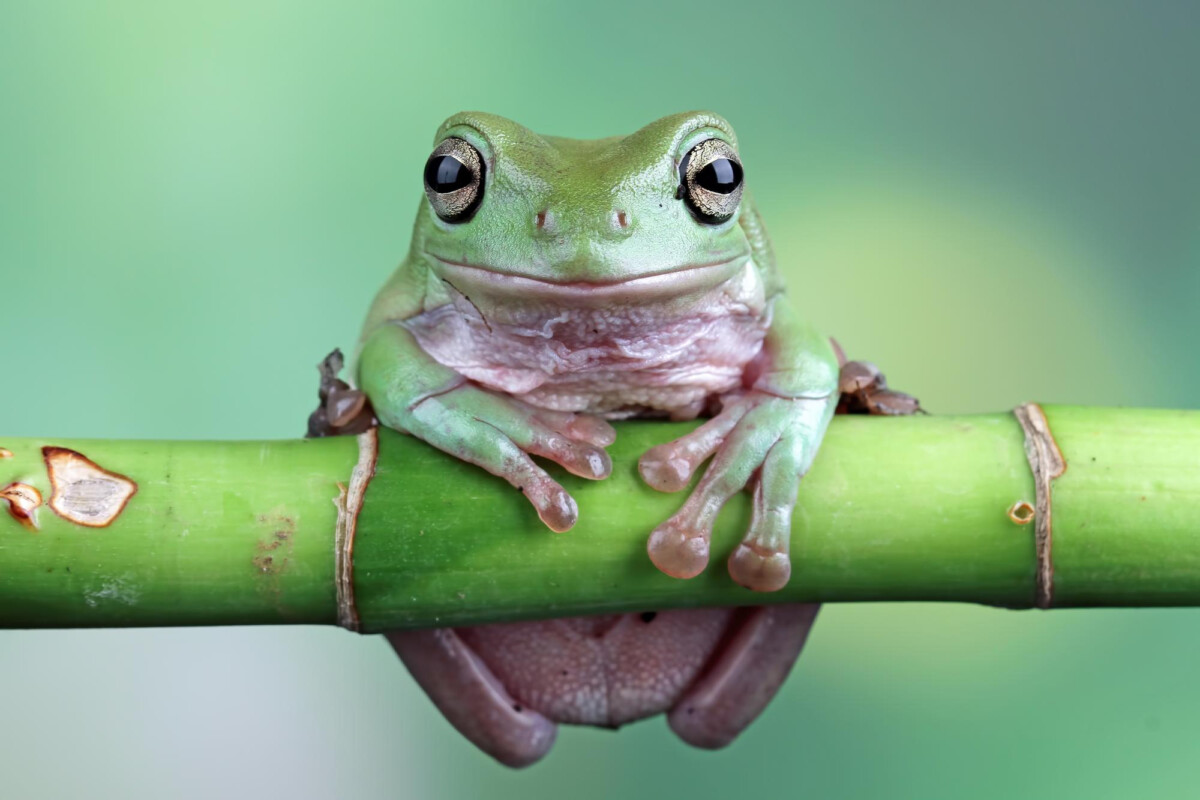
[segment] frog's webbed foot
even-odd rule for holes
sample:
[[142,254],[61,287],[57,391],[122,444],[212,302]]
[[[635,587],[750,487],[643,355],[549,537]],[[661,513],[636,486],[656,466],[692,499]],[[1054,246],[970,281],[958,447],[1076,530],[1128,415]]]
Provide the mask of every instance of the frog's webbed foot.
[[726,746],[760,714],[781,686],[799,655],[820,607],[814,604],[787,604],[744,609],[745,616],[728,642],[702,676],[673,707],[668,715],[668,724],[678,736],[693,746],[712,749]]
[[645,482],[661,491],[676,491],[686,485],[699,465],[712,455],[712,463],[679,511],[653,531],[646,546],[651,559],[663,572],[678,578],[692,578],[706,568],[713,525],[722,507],[732,496],[754,481],[754,504],[749,530],[727,565],[736,582],[756,591],[775,591],[785,586],[790,576],[789,548],[792,511],[796,500],[799,480],[810,466],[818,443],[833,410],[834,398],[788,398],[755,391],[728,399],[722,412],[693,432],[675,441],[650,449],[638,464]]
[[611,459],[604,448],[615,440],[615,431],[606,421],[592,416],[539,409],[509,397],[493,394],[465,381],[444,392],[425,397],[411,407],[403,420],[405,430],[462,460],[473,463],[504,479],[523,492],[533,505],[542,521],[555,532],[568,531],[579,517],[576,503],[566,490],[532,460],[532,454],[558,463],[571,473],[589,479],[605,479],[612,471]]
[[511,697],[485,663],[452,629],[391,632],[386,636],[417,682],[445,716],[463,735],[488,754],[509,767],[522,767],[536,762],[550,750],[556,738],[557,726],[541,714],[523,706]]

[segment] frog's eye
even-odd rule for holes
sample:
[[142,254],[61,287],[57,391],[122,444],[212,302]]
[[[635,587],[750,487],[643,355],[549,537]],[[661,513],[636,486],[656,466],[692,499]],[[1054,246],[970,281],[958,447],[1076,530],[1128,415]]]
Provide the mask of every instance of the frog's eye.
[[475,213],[483,196],[484,163],[478,151],[465,140],[458,138],[447,138],[437,146],[427,161],[424,171],[424,184],[425,192],[437,216],[446,222],[459,223],[468,221]]
[[680,188],[678,194],[684,201],[698,221],[707,224],[719,224],[731,218],[737,209],[743,191],[743,170],[736,152],[732,146],[723,140],[713,138],[699,143],[688,152],[680,163]]

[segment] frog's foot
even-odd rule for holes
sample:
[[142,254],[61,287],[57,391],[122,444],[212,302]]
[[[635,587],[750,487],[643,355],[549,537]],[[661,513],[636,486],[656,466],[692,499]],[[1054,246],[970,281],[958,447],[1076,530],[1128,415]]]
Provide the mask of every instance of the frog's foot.
[[311,438],[342,435],[357,435],[376,424],[372,407],[365,393],[352,387],[338,377],[343,365],[344,358],[340,349],[335,349],[318,366],[320,381],[318,392],[319,402],[318,408],[309,416],[306,437]]
[[815,619],[819,606],[799,604],[746,609],[748,614],[715,661],[668,713],[668,724],[678,736],[693,746],[712,749],[726,746],[759,715],[783,683],[802,648]]
[[693,432],[673,442],[653,448],[644,455],[639,466],[646,483],[659,490],[674,491],[686,485],[699,465],[711,455],[712,463],[680,510],[651,533],[647,547],[650,558],[660,570],[673,577],[690,578],[698,574],[707,566],[712,528],[723,505],[754,479],[755,501],[750,530],[729,563],[731,575],[740,583],[757,591],[774,591],[785,585],[791,572],[787,552],[790,535],[790,522],[799,480],[811,464],[819,440],[832,411],[833,398],[786,398],[755,392],[732,399],[718,415]]
[[838,413],[895,416],[904,416],[926,412],[915,397],[888,388],[885,376],[874,363],[863,361],[850,361],[841,363],[839,382],[840,399]]
[[556,738],[557,726],[543,715],[524,706],[515,700],[476,653],[451,629],[388,632],[387,638],[414,678],[443,714],[460,732],[481,749],[508,767],[522,767],[536,762],[550,750]]
[[538,409],[516,400],[489,392],[464,382],[444,392],[425,397],[410,408],[405,420],[405,430],[462,460],[475,464],[508,481],[526,495],[545,524],[556,532],[567,531],[577,522],[578,512],[574,498],[529,457],[533,454],[556,462],[575,475],[590,479],[604,479],[612,472],[611,460],[604,448],[615,440],[615,431],[606,421],[591,416]]

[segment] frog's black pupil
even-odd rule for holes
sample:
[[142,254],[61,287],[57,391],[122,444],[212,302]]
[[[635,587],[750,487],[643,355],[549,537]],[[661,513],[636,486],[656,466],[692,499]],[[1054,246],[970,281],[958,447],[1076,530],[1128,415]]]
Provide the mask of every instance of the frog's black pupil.
[[701,169],[696,176],[696,184],[709,191],[721,194],[728,194],[734,191],[742,181],[742,171],[740,165],[730,159],[718,158]]
[[438,193],[448,193],[462,188],[470,184],[473,176],[470,169],[459,160],[450,155],[433,156],[427,163],[425,170],[425,180],[432,190]]

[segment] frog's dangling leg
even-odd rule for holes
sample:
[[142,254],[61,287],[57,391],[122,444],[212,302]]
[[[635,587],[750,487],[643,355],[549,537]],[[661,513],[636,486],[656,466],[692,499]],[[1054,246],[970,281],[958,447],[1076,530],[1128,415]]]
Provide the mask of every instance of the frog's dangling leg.
[[[742,413],[734,422],[722,421],[721,415],[691,434],[695,446],[701,450],[716,442],[717,451],[704,475],[677,513],[654,529],[648,540],[647,551],[654,564],[663,572],[676,578],[691,578],[703,571],[709,560],[709,547],[713,526],[721,509],[730,498],[745,487],[779,437],[779,426],[775,424],[775,410],[766,405],[755,405],[742,412],[730,410],[731,416]],[[733,429],[717,441],[717,434],[726,424]],[[687,458],[688,443],[678,450]],[[708,424],[713,426],[710,433],[701,433]]]
[[727,568],[734,581],[754,591],[777,591],[787,584],[792,572],[789,555],[792,515],[797,498],[800,478],[804,471],[804,442],[798,437],[786,435],[771,448],[754,483],[752,514],[749,529],[742,542],[728,558]]
[[800,653],[820,607],[812,604],[789,604],[745,609],[747,616],[741,621],[732,637],[706,671],[668,713],[668,724],[681,739],[694,746],[713,749],[728,745],[761,713],[783,683]]
[[523,706],[511,697],[484,662],[452,629],[388,632],[387,638],[416,681],[455,728],[479,748],[509,767],[523,767],[536,762],[550,750],[556,738],[557,726],[541,714]]

